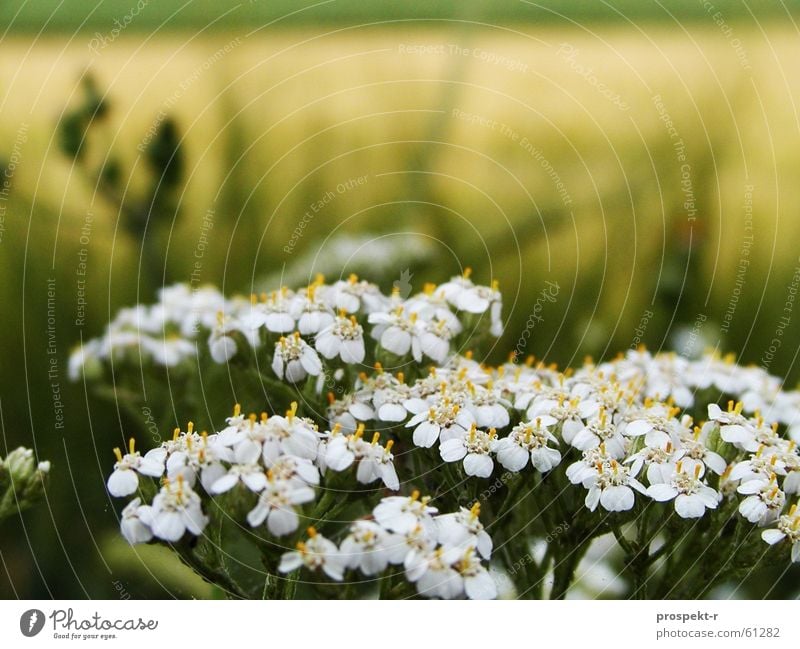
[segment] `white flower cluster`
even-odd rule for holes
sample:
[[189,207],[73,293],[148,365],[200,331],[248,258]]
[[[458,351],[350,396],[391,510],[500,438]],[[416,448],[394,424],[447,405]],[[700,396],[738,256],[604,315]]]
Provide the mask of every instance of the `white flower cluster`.
[[404,566],[406,579],[416,585],[417,593],[423,596],[452,599],[466,596],[470,599],[495,599],[498,588],[483,563],[491,558],[492,542],[479,520],[480,505],[447,514],[438,514],[438,510],[428,504],[430,499],[415,492],[409,497],[392,496],[382,499],[372,512],[372,520],[358,520],[352,524],[347,535],[339,546],[310,528],[308,540],[298,542],[296,550],[283,554],[279,568],[281,572],[288,573],[303,567],[313,571],[321,570],[332,580],[343,581],[346,570],[357,570],[366,576],[379,575],[390,565]]
[[425,357],[441,365],[451,354],[451,339],[464,329],[462,318],[489,313],[493,336],[501,333],[501,296],[497,288],[473,284],[469,269],[464,274],[440,286],[426,285],[423,292],[404,300],[396,289],[391,295],[384,295],[377,286],[352,275],[348,279],[325,284],[322,277],[296,292],[287,288],[247,298],[227,299],[213,288],[191,289],[184,283],[161,289],[157,304],[122,310],[109,325],[104,336],[90,341],[71,355],[69,368],[73,380],[89,367],[109,360],[113,354],[131,353],[131,357],[170,367],[197,356],[204,340],[212,360],[225,364],[248,347],[255,350],[266,348],[272,357],[271,366],[278,378],[297,384],[308,376],[320,376],[323,366],[320,356],[327,360],[339,359],[343,364],[362,364],[366,354],[364,327],[371,326],[371,335],[383,349],[401,357],[410,353],[418,364]]
[[[487,479],[501,468],[510,473],[539,472],[544,480],[556,470],[585,494],[585,509],[618,515],[650,501],[666,503],[679,519],[699,519],[718,509],[738,510],[742,520],[762,527],[766,543],[789,542],[793,561],[800,560],[800,512],[786,500],[800,491],[800,392],[783,390],[780,380],[758,367],[745,367],[710,353],[695,361],[670,353],[651,354],[641,348],[599,365],[589,360],[573,371],[530,361],[490,367],[477,361],[470,352],[459,354],[454,341],[482,320],[486,332],[499,335],[501,296],[495,287],[475,285],[466,274],[407,298],[382,294],[375,285],[352,277],[326,286],[321,279],[296,292],[285,288],[253,300],[227,300],[212,290],[164,289],[157,305],[123,311],[103,338],[84,347],[74,365],[107,359],[116,347],[135,347],[153,362],[168,365],[194,355],[207,339],[209,362],[227,362],[247,346],[271,352],[274,388],[297,388],[312,412],[321,407],[323,422],[298,415],[296,403],[284,415],[243,415],[238,407],[221,432],[210,434],[176,430],[173,439],[142,457],[132,444],[124,456],[120,450],[107,487],[113,496],[141,494],[123,511],[122,532],[130,542],[178,541],[187,533],[200,535],[210,519],[206,499],[230,494],[248,505],[247,523],[278,537],[295,534],[323,482],[335,480],[352,504],[364,497],[364,518],[355,521],[339,545],[315,531],[280,563],[284,573],[305,565],[340,581],[348,569],[375,576],[390,565],[400,565],[421,594],[442,597],[486,597],[495,592],[483,563],[490,559],[491,543],[477,519],[476,508],[439,516],[419,495],[386,497],[373,509],[362,492],[349,489],[355,482],[393,491],[422,478],[413,459],[432,475]],[[161,479],[160,491],[145,505],[140,476]],[[405,373],[386,371],[379,361],[401,357]],[[324,405],[325,377],[329,371],[338,387]],[[377,344],[374,351],[364,343],[366,329]]]
[[320,438],[314,423],[307,419],[295,416],[296,403],[284,416],[251,415],[245,418],[238,406],[222,431],[212,434],[195,432],[191,421],[185,431],[175,430],[173,439],[142,456],[136,451],[132,439],[127,455],[116,449],[117,461],[107,484],[110,495],[121,497],[132,495],[139,489],[139,475],[161,479],[161,486],[151,505],[142,504],[140,497],[135,499],[122,511],[121,532],[130,543],[149,542],[153,537],[169,542],[179,541],[187,531],[196,536],[202,534],[209,518],[203,511],[200,493],[210,496],[223,494],[237,487],[253,494],[253,506],[246,519],[253,528],[265,525],[270,534],[278,537],[293,533],[299,526],[297,507],[315,499],[314,486],[319,483],[320,475],[315,463]]
[[[600,366],[589,363],[569,376],[545,366],[507,364],[493,370],[460,356],[408,386],[399,378],[379,370],[371,378],[361,377],[353,394],[331,404],[328,414],[331,425],[352,428],[358,418],[411,427],[413,445],[428,448],[437,444],[442,461],[463,462],[464,474],[487,479],[493,472],[496,459],[507,471],[518,472],[530,465],[543,474],[559,465],[566,448],[572,447],[583,454],[566,468],[568,480],[587,489],[585,504],[591,511],[600,506],[611,513],[633,509],[636,492],[659,502],[674,501],[675,512],[683,518],[697,518],[718,507],[723,498],[744,495],[739,512],[751,522],[764,526],[777,521],[789,494],[800,493],[800,456],[795,442],[780,435],[778,427],[800,421],[798,392],[783,392],[773,378],[758,368],[745,368],[710,355],[694,363],[674,354],[652,355],[642,349]],[[676,405],[676,397],[693,406],[696,392],[707,389],[736,396],[725,413],[714,403],[707,405],[708,421],[696,423]],[[718,452],[723,442],[729,444],[731,464]],[[779,419],[768,425],[759,408]],[[742,415],[747,403],[756,410],[749,417]]]

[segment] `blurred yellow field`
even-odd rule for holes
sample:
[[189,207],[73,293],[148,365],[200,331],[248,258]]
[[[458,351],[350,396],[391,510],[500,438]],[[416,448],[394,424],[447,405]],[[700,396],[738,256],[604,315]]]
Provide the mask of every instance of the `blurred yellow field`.
[[[477,283],[498,281],[504,296],[505,333],[489,356],[500,363],[510,348],[564,365],[580,365],[585,354],[607,359],[638,344],[695,354],[704,345],[731,352],[794,384],[800,377],[796,359],[800,314],[792,311],[800,277],[800,109],[800,40],[794,24],[716,21],[710,18],[687,23],[553,25],[413,22],[381,27],[330,26],[222,31],[6,36],[0,61],[0,303],[20,310],[0,344],[0,363],[10,370],[1,375],[0,429],[12,440],[29,440],[25,421],[48,449],[108,466],[94,456],[125,428],[156,425],[149,411],[128,412],[115,401],[87,403],[83,385],[67,380],[70,350],[98,335],[121,306],[151,302],[162,283],[216,284],[225,294],[260,292],[280,280],[301,286],[318,271],[345,277],[354,270],[390,289],[421,291],[423,279],[442,282],[470,266]],[[167,124],[177,127],[182,168],[174,201],[161,199],[149,156]],[[82,165],[65,155],[64,123],[85,98],[90,78],[110,109],[95,119],[82,149]],[[96,550],[139,579],[140,567],[103,526]],[[12,581],[40,591],[25,548],[14,547],[4,561],[22,567]],[[51,522],[66,534],[65,548],[86,542],[85,529],[40,519],[37,538],[48,538]],[[153,555],[169,586],[186,579],[175,562]],[[184,594],[210,596],[211,588],[199,580],[186,581]],[[106,497],[87,479],[92,498]],[[144,592],[160,588],[156,574]]]

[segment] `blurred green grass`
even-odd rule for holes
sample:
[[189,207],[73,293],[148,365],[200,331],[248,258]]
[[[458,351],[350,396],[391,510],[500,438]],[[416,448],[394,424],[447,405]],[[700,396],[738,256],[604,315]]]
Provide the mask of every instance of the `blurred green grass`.
[[[6,308],[0,351],[4,444],[33,444],[56,464],[50,504],[1,534],[0,550],[20,596],[114,596],[115,567],[101,541],[116,521],[102,484],[112,461],[109,451],[134,423],[110,405],[86,400],[82,386],[67,384],[65,367],[71,346],[99,333],[117,308],[155,297],[154,275],[168,283],[190,279],[207,211],[214,209],[214,228],[201,259],[200,279],[242,293],[306,254],[330,255],[329,234],[383,236],[410,251],[424,239],[434,253],[402,258],[380,278],[386,289],[409,268],[414,289],[427,280],[441,281],[469,263],[480,281],[500,279],[510,320],[494,359],[515,346],[544,281],[558,281],[563,290],[557,302],[547,307],[525,351],[570,364],[588,354],[611,356],[631,345],[644,311],[655,311],[642,339],[654,348],[668,346],[671,333],[705,313],[710,341],[758,363],[774,334],[798,256],[800,189],[794,179],[798,165],[798,41],[791,27],[735,27],[756,75],[743,68],[724,34],[706,20],[680,32],[656,25],[644,32],[609,26],[590,32],[551,25],[534,30],[413,28],[326,33],[310,26],[248,37],[234,31],[195,37],[167,36],[147,41],[128,32],[95,55],[87,46],[91,33],[72,40],[46,39],[31,50],[27,37],[5,38],[0,66],[0,158],[10,159],[21,132],[25,132],[5,209],[0,250],[0,299]],[[92,134],[91,149],[99,165],[109,150],[122,161],[124,191],[137,196],[147,185],[138,148],[165,106],[183,135],[188,177],[178,212],[154,214],[142,239],[122,232],[118,207],[102,198],[58,149],[55,128],[63,109],[77,100],[77,81],[87,68],[106,92],[113,112]],[[754,250],[730,331],[718,327],[732,299],[745,231],[743,203],[747,184],[754,185]],[[687,148],[698,220],[688,222],[679,160],[652,100],[659,93]],[[49,306],[55,309],[59,375],[67,422],[64,430],[54,426],[46,324]],[[577,59],[632,107],[625,112],[606,99],[557,52],[562,42],[578,49]],[[797,381],[795,320],[770,371]],[[312,221],[290,254],[284,250],[302,215],[329,190],[337,195]],[[79,252],[88,250],[86,323],[76,326]],[[528,66],[524,71],[451,51],[452,45],[496,54]],[[155,274],[142,272],[143,239],[159,252]],[[112,3],[102,3],[86,29],[113,16]],[[443,46],[443,53],[409,54],[409,45]],[[340,194],[336,186],[363,175],[368,181]],[[559,175],[570,201],[566,204],[549,168]],[[56,300],[48,306],[47,282],[55,278]],[[88,212],[93,218],[87,242],[81,239]],[[142,584],[133,596],[153,594],[152,585]]]
[[[664,21],[686,22],[706,19],[710,10],[697,0],[671,0],[667,5],[651,0],[609,0],[601,3],[584,0],[539,0],[535,2],[501,1],[488,3],[481,0],[436,0],[422,3],[391,0],[300,0],[188,0],[143,0],[142,9],[137,12],[129,26],[132,30],[145,31],[197,30],[212,25],[214,29],[272,24],[281,27],[293,25],[384,22],[414,20],[478,19],[492,22],[577,23]],[[45,26],[48,32],[111,28],[114,20],[121,20],[137,6],[139,0],[104,0],[93,5],[80,6],[60,0],[6,0],[0,7],[0,25],[10,25],[13,30],[37,32]],[[794,14],[800,6],[798,0],[747,5],[736,0],[714,0],[712,13],[721,12],[726,20],[786,18]]]

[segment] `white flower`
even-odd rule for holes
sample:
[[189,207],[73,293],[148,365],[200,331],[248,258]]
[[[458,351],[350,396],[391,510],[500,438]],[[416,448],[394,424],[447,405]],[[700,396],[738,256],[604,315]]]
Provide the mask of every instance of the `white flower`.
[[646,477],[650,485],[669,482],[675,470],[676,463],[683,457],[686,451],[682,449],[675,449],[669,440],[664,448],[657,446],[653,447],[645,445],[641,450],[626,458],[624,462],[632,465],[637,476],[642,466],[646,466]]
[[[531,404],[526,413],[529,421],[545,415],[555,419],[561,423],[561,435],[566,444],[571,444],[572,440],[585,426],[585,420],[596,415],[600,406],[594,399],[581,399],[577,397],[569,398],[562,393],[558,393],[555,398],[548,397],[537,399]],[[521,406],[515,404],[517,408]]]
[[371,576],[383,572],[389,563],[393,552],[397,547],[404,545],[404,540],[399,535],[391,534],[372,521],[361,520],[355,522],[351,525],[350,532],[340,545],[340,553],[347,568],[360,570],[364,575]]
[[482,565],[473,548],[470,548],[464,552],[456,563],[455,566],[463,581],[464,592],[469,599],[474,600],[489,600],[497,598],[497,585],[487,569]]
[[316,376],[322,372],[322,364],[315,350],[311,347],[300,337],[299,333],[295,332],[294,336],[282,337],[275,344],[275,351],[272,364],[272,369],[279,378],[284,379],[292,383],[296,383],[305,379],[307,375]]
[[440,365],[445,363],[450,351],[450,341],[455,334],[447,321],[437,319],[437,320],[426,322],[420,337],[420,346],[422,353],[430,358]]
[[172,335],[159,339],[147,337],[142,337],[141,343],[143,351],[147,352],[157,364],[169,367],[173,367],[177,365],[186,358],[190,358],[196,354],[196,348],[193,343],[178,336]]
[[209,351],[212,358],[217,364],[223,364],[227,362],[236,355],[238,349],[237,344],[232,335],[238,329],[232,324],[230,319],[225,317],[222,311],[219,311],[217,315],[217,324],[209,336],[208,341]]
[[714,425],[707,422],[703,427],[695,427],[694,436],[682,435],[681,440],[684,460],[685,464],[694,462],[698,462],[702,465],[701,476],[705,473],[706,466],[718,475],[722,475],[727,467],[727,463],[725,459],[717,453],[712,451],[706,446],[708,436]]
[[507,400],[502,399],[497,391],[492,388],[483,388],[479,386],[474,386],[470,381],[471,393],[468,408],[473,415],[479,427],[486,428],[505,428],[510,422],[509,410],[510,406]]
[[264,327],[269,331],[275,333],[289,333],[295,328],[295,321],[290,312],[293,294],[284,286],[280,291],[273,291],[269,296],[262,294],[260,303],[256,301],[255,296],[251,297],[251,306],[247,313],[243,314],[242,319],[244,327],[252,331]]
[[357,322],[354,316],[347,318],[340,316],[332,323],[324,328],[315,337],[315,347],[324,358],[332,359],[340,355],[342,362],[347,364],[362,363],[365,356],[365,347],[363,337],[363,329]]
[[275,536],[285,536],[295,531],[299,525],[299,518],[294,506],[313,501],[315,496],[314,490],[308,486],[278,478],[269,470],[267,474],[268,480],[267,485],[260,494],[256,507],[247,514],[247,520],[251,527],[258,527],[266,521],[269,532]]
[[[380,421],[389,422],[397,422],[404,421],[410,412],[406,407],[408,401],[409,391],[409,387],[403,384],[401,380],[397,380],[392,377],[393,381],[392,383],[375,390],[372,400],[373,405],[377,412],[377,417]],[[403,374],[398,372],[398,375],[402,380]]]
[[388,304],[388,299],[382,294],[376,285],[365,281],[359,281],[355,274],[351,274],[346,281],[342,280],[338,281],[332,286],[331,293],[333,300],[332,306],[338,310],[344,310],[349,313],[357,313],[361,310],[370,313],[384,309]]
[[447,549],[440,547],[428,553],[411,553],[405,560],[406,577],[409,581],[416,584],[417,591],[420,595],[431,598],[454,599],[461,596],[464,591],[463,580],[457,571],[453,568],[453,564],[458,560],[459,548],[453,548]]
[[374,517],[378,524],[390,531],[406,535],[420,525],[424,528],[433,526],[431,515],[437,513],[437,509],[427,505],[431,498],[427,496],[420,498],[420,491],[414,491],[410,497],[392,496],[383,499],[373,510]]
[[422,332],[422,323],[418,322],[417,314],[412,313],[406,318],[402,306],[398,306],[395,310],[390,313],[381,312],[371,313],[368,318],[369,323],[376,325],[373,329],[372,334],[373,338],[379,341],[381,346],[390,352],[399,356],[404,356],[410,352],[417,363],[422,363],[422,349],[420,336]]
[[627,414],[629,422],[624,429],[624,434],[629,437],[636,437],[645,436],[645,443],[649,446],[654,447],[658,446],[663,447],[669,442],[678,443],[681,434],[686,432],[679,421],[674,418],[680,410],[661,403],[652,403],[647,399],[644,408]]
[[496,433],[493,428],[489,433],[477,429],[477,425],[473,423],[469,432],[464,432],[458,437],[451,438],[441,443],[440,448],[440,457],[446,462],[455,462],[463,459],[464,472],[469,476],[487,478],[491,476],[494,466],[490,453]]
[[120,529],[123,536],[131,545],[148,542],[154,537],[150,526],[152,522],[152,508],[148,505],[141,505],[141,498],[135,498],[123,509],[120,524]]
[[180,474],[176,480],[166,480],[159,493],[155,496],[152,506],[152,520],[150,524],[153,535],[168,542],[178,542],[187,531],[196,536],[202,534],[203,530],[208,523],[208,518],[202,513],[201,499],[183,479]]
[[210,491],[214,494],[219,494],[224,493],[234,488],[237,484],[241,483],[248,489],[253,492],[258,492],[264,489],[267,484],[267,478],[263,468],[259,465],[255,464],[233,464],[224,475],[216,480],[211,486]]
[[271,462],[269,468],[275,479],[285,481],[299,486],[308,485],[318,485],[320,481],[320,472],[316,465],[307,459],[290,455],[281,455],[275,461]]
[[422,596],[446,599],[454,599],[465,595],[471,599],[494,599],[497,595],[496,585],[486,569],[481,564],[472,547],[468,547],[465,552],[462,548],[440,546],[436,550],[426,553],[411,553],[405,562],[407,580],[416,583],[417,592]]
[[440,286],[438,290],[442,293],[449,302],[459,310],[474,314],[480,314],[485,313],[493,302],[499,302],[501,297],[496,288],[496,284],[491,288],[475,285],[470,279],[472,268],[466,267],[462,276],[455,276],[448,282]]
[[[702,473],[700,464],[693,464],[686,468],[680,460],[669,480],[663,483],[653,484],[647,489],[647,495],[659,502],[675,500],[675,512],[683,518],[701,518],[707,509],[716,509],[721,498],[716,491],[702,482],[701,477]],[[691,469],[688,473],[685,468]]]
[[199,434],[194,432],[193,423],[189,422],[185,434],[176,428],[172,441],[164,443],[161,448],[152,450],[144,457],[159,460],[166,459],[166,473],[169,480],[174,480],[180,475],[192,488],[199,473],[204,489],[209,490],[214,482],[227,472],[221,461],[230,461],[234,458],[230,450],[220,443],[217,435],[209,435],[204,431]]
[[636,479],[632,470],[621,464],[614,458],[609,458],[596,464],[594,474],[587,477],[583,483],[589,485],[585,503],[586,507],[592,511],[596,509],[598,504],[608,511],[614,512],[630,510],[634,505],[635,499],[633,490],[646,493],[644,486]]
[[391,450],[395,441],[389,440],[384,448],[379,444],[380,432],[375,433],[370,444],[363,439],[364,425],[360,423],[355,433],[348,435],[339,434],[338,430],[335,426],[325,452],[325,465],[330,469],[338,472],[346,470],[358,459],[357,480],[363,484],[368,484],[377,480],[382,480],[387,487],[393,490],[399,489],[399,480],[393,462]]
[[132,437],[129,442],[129,453],[123,456],[119,448],[113,449],[118,461],[114,464],[114,470],[107,482],[107,487],[111,495],[115,497],[123,497],[133,494],[138,488],[138,474],[157,478],[162,476],[164,472],[164,464],[148,457],[142,457],[135,449],[135,441]]
[[783,515],[778,519],[777,528],[767,529],[762,532],[762,539],[770,545],[774,545],[787,538],[791,541],[791,558],[792,562],[800,562],[800,514],[797,504],[793,504],[787,515]]
[[437,406],[430,407],[428,411],[417,414],[406,423],[407,428],[414,428],[413,441],[416,446],[429,448],[435,444],[437,440],[446,441],[450,439],[456,439],[468,431],[474,422],[474,416],[467,410],[462,408],[457,404],[443,403]]
[[570,443],[574,447],[583,451],[598,447],[601,443],[605,445],[608,454],[615,459],[620,459],[626,456],[626,442],[618,426],[614,423],[613,418],[608,417],[606,409],[601,406],[596,417],[592,418],[583,429],[577,432]]
[[312,461],[316,459],[319,438],[315,423],[308,418],[296,416],[297,402],[292,402],[284,417],[276,415],[268,418],[262,412],[261,428],[263,433],[262,452],[265,465],[271,467],[281,454],[292,455]]
[[483,559],[490,559],[493,545],[491,538],[484,528],[479,519],[480,509],[480,503],[476,502],[471,509],[461,507],[458,512],[440,515],[434,518],[437,528],[437,540],[442,546],[463,548],[475,547]]
[[785,494],[777,484],[777,476],[773,474],[769,479],[757,479],[744,482],[737,489],[738,493],[749,496],[740,503],[739,512],[750,522],[764,526],[772,523],[777,520],[785,503]]
[[560,463],[562,454],[556,449],[549,447],[548,443],[558,444],[557,438],[546,428],[556,423],[556,420],[548,416],[537,417],[535,422],[523,422],[514,427],[508,436],[497,441],[493,447],[499,461],[508,471],[520,472],[530,461],[537,470],[543,473],[550,471]]
[[729,479],[734,480],[739,480],[744,483],[753,480],[768,480],[773,474],[782,476],[786,474],[786,469],[784,463],[778,453],[769,451],[765,452],[765,447],[760,447],[756,453],[751,455],[749,460],[742,461],[733,466],[730,472]]
[[320,534],[312,527],[307,530],[309,538],[306,542],[298,542],[297,550],[289,552],[283,554],[278,568],[279,572],[288,573],[304,566],[308,569],[314,571],[321,569],[330,578],[340,582],[343,578],[346,565],[346,559],[340,552],[335,544]]
[[708,415],[710,420],[717,422],[720,426],[720,435],[724,441],[734,444],[747,451],[753,452],[757,450],[759,445],[755,438],[755,433],[749,420],[741,414],[743,406],[741,402],[735,404],[732,400],[728,405],[728,412],[723,412],[719,406],[713,403],[708,405]]
[[334,313],[328,304],[318,298],[316,294],[321,284],[312,284],[296,295],[290,309],[290,314],[297,322],[297,328],[302,335],[311,335],[319,333],[334,322]]
[[357,428],[359,421],[366,421],[374,419],[376,414],[372,407],[362,399],[370,398],[362,392],[349,394],[336,401],[333,394],[329,392],[329,407],[327,413],[329,424],[332,427],[338,423],[345,432],[354,432]]

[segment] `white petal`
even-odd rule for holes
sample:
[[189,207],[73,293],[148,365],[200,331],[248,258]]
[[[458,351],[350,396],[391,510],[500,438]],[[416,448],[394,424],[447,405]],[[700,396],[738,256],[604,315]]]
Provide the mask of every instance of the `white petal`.
[[215,481],[211,487],[211,492],[215,494],[220,494],[228,491],[237,485],[238,477],[232,473],[228,473]]
[[435,443],[439,436],[439,426],[426,421],[417,426],[418,427],[414,430],[413,437],[414,445],[429,448]]
[[494,581],[488,571],[481,571],[471,577],[467,577],[464,582],[465,591],[468,598],[472,600],[478,600],[495,599],[497,596],[497,587]]
[[111,495],[115,497],[124,497],[133,494],[138,489],[138,476],[135,471],[128,469],[116,469],[109,478],[107,484],[108,490]]
[[773,545],[783,540],[786,536],[784,533],[777,529],[769,529],[763,530],[761,535],[763,540],[768,544]]
[[675,498],[675,509],[679,516],[686,518],[699,518],[703,516],[706,508],[702,499],[696,494],[691,495],[681,494]]
[[151,527],[154,535],[163,540],[170,542],[177,542],[183,536],[186,527],[181,515],[177,512],[161,512],[155,516]]
[[467,475],[483,478],[487,478],[491,476],[494,467],[492,459],[487,455],[481,454],[469,453],[464,460],[464,468]]
[[624,434],[630,436],[635,436],[633,437],[644,435],[653,429],[653,424],[646,420],[637,420],[629,423],[624,430]]
[[299,552],[294,551],[283,554],[278,569],[278,570],[283,573],[291,572],[299,568],[303,565],[302,558]]
[[659,483],[658,484],[654,484],[647,488],[646,492],[648,496],[659,502],[665,502],[675,498],[678,494],[678,490],[669,484]]
[[612,512],[621,511],[628,511],[633,507],[635,498],[632,490],[626,486],[621,485],[619,486],[612,486],[603,490],[600,498],[600,502],[605,509]]
[[454,462],[462,459],[467,455],[467,450],[463,442],[458,439],[451,439],[441,444],[439,448],[441,458],[446,462]]
[[283,536],[291,533],[295,531],[299,524],[299,520],[295,510],[288,508],[280,508],[271,511],[267,519],[267,527],[270,533],[276,536]]

